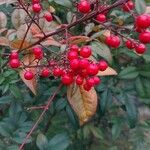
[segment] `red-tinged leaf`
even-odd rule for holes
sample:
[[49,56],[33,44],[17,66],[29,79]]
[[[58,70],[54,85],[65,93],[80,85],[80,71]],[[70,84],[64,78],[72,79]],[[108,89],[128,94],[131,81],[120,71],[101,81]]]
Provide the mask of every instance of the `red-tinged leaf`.
[[48,39],[41,43],[44,44],[42,45],[49,46],[50,45],[60,47],[62,45],[60,43],[53,39],[54,38],[49,37]]
[[0,46],[9,46],[9,42],[7,38],[3,37],[0,37]]
[[36,24],[32,24],[30,28],[30,30],[33,36],[34,35],[42,33],[41,32],[41,31],[37,25]]
[[[36,95],[37,81],[36,72],[37,74],[37,68],[26,68],[26,69],[25,71],[24,69],[20,71],[20,76],[23,81],[30,90]],[[34,59],[34,55],[33,54],[29,54],[25,56],[22,61],[25,65],[29,65],[29,63],[32,67],[33,66],[37,65],[37,63]],[[35,75],[35,77],[31,80],[27,80],[24,78],[24,74],[26,70],[27,71],[28,70],[32,71]]]
[[0,29],[0,34],[8,30],[6,29],[8,28],[4,28]]

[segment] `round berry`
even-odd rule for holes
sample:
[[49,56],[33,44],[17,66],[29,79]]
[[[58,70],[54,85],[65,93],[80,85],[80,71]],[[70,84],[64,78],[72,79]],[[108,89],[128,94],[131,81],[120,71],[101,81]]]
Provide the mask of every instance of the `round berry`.
[[86,0],[81,0],[78,5],[78,8],[79,12],[83,13],[84,14],[89,13],[91,9],[91,7],[90,3]]
[[81,48],[80,52],[80,56],[84,57],[82,58],[87,58],[91,56],[92,52],[91,48],[89,46],[85,46]]
[[96,75],[98,73],[99,69],[97,65],[95,64],[90,64],[88,68],[87,69],[87,73],[90,75]]
[[129,12],[129,11],[134,9],[135,7],[134,1],[133,3],[131,0],[128,1],[128,2],[123,5],[123,10],[127,12]]
[[20,62],[19,59],[11,59],[9,62],[10,67],[13,68],[18,68],[20,66]]
[[133,49],[134,47],[134,42],[130,40],[127,40],[126,43],[125,43],[127,48],[129,49]]
[[94,81],[94,84],[97,85],[100,83],[100,78],[96,76],[93,77]]
[[79,48],[77,45],[71,45],[69,50],[72,51],[78,52]]
[[72,51],[68,52],[68,59],[71,60],[79,58],[78,57],[78,53],[75,51]]
[[139,44],[135,46],[135,50],[138,54],[142,54],[145,53],[146,49],[146,46],[143,44]]
[[150,25],[150,16],[145,14],[141,15],[136,18],[136,26],[139,28],[148,28]]
[[119,47],[121,42],[120,43],[120,38],[117,36],[112,35],[107,37],[106,36],[105,42],[107,45],[113,48],[118,48]]
[[18,59],[19,57],[19,55],[17,51],[12,51],[10,54],[9,59]]
[[105,71],[108,67],[108,65],[106,61],[102,60],[100,62],[99,60],[98,66],[100,71]]
[[84,90],[89,91],[90,91],[92,87],[85,83],[83,86]]
[[33,12],[38,13],[41,11],[41,5],[38,3],[36,3],[32,5],[32,8]]
[[102,23],[105,22],[106,22],[106,18],[105,14],[99,14],[98,16],[97,14],[96,20]]
[[72,84],[73,82],[73,77],[69,74],[64,74],[61,79],[63,84],[68,85]]
[[84,58],[82,58],[81,60],[80,58],[79,65],[81,69],[86,69],[89,65],[89,60]]
[[140,42],[144,43],[145,44],[150,43],[150,32],[145,31],[145,32],[140,33],[139,38]]
[[70,61],[70,68],[73,70],[75,70],[79,68],[79,60],[78,59],[74,59]]
[[76,84],[78,85],[82,85],[84,80],[83,77],[82,77],[78,75],[76,78]]
[[82,76],[84,78],[88,76],[87,69],[84,69],[79,71],[80,76]]
[[86,80],[86,84],[90,86],[90,87],[94,86],[95,83],[93,78],[89,78]]
[[38,47],[34,47],[33,50],[33,54],[34,52],[35,59],[42,59],[43,57],[43,52],[42,48]]
[[53,17],[51,13],[48,12],[44,14],[44,18],[49,22],[51,22],[53,19]]
[[44,68],[41,73],[41,76],[44,77],[49,77],[50,73],[50,70],[48,68]]
[[26,71],[24,74],[24,78],[27,80],[32,80],[34,76],[33,72],[29,71]]
[[32,4],[40,3],[40,0],[32,0]]
[[60,77],[63,73],[63,70],[60,68],[55,68],[53,71],[53,75],[56,77]]

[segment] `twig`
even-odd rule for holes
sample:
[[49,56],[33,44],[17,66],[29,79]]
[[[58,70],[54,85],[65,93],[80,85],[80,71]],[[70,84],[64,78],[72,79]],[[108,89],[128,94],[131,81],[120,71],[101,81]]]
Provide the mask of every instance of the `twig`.
[[57,89],[54,93],[49,99],[48,102],[43,111],[34,125],[31,129],[30,131],[27,135],[23,142],[19,148],[19,150],[23,150],[23,148],[27,141],[30,137],[33,132],[38,125],[44,115],[51,105],[52,102],[60,90],[62,86],[62,84],[60,84]]

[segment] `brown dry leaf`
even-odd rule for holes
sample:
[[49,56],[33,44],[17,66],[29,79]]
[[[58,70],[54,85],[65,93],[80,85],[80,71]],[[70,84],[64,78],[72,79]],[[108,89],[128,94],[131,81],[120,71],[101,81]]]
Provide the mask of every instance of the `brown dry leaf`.
[[48,38],[48,39],[43,42],[42,41],[42,45],[47,46],[51,46],[49,45],[60,47],[62,45],[60,43],[55,40],[51,37]]
[[8,28],[4,28],[0,29],[0,34],[8,30],[6,29]]
[[[19,39],[12,41],[10,43],[10,47],[14,49],[19,49],[21,45],[22,41],[23,40],[17,40]],[[22,48],[25,48],[29,46],[30,45],[32,44],[26,41],[24,41]]]
[[[36,76],[31,80],[26,80],[24,77],[25,70],[24,69],[19,72],[21,73],[19,73],[21,78],[28,88],[36,95],[37,80]],[[36,65],[37,65],[37,63],[34,59],[34,55],[33,54],[29,54],[25,56],[22,61],[25,65],[29,65],[29,64],[33,66]],[[37,69],[35,68],[26,68],[26,70],[30,70],[31,71],[35,74],[37,73]]]
[[2,12],[0,12],[0,29],[3,28],[5,28],[7,24],[7,16]]
[[88,121],[89,121],[90,118],[95,114],[97,107],[97,94],[94,88],[93,88],[89,91],[85,91],[82,86],[79,86],[75,84],[72,84],[72,85],[68,87],[67,92],[67,94],[68,100],[73,109],[76,113],[79,119],[80,123],[80,125],[82,125]]
[[32,35],[35,35],[41,33],[41,31],[37,25],[33,23],[30,28],[30,33],[31,31]]
[[0,37],[0,46],[9,46],[9,42],[7,38],[3,37]]
[[117,72],[113,69],[110,67],[109,67],[104,71],[98,71],[100,72],[96,75],[100,76],[104,76],[117,75]]
[[69,43],[72,44],[78,44],[84,42],[89,42],[90,40],[90,38],[85,36],[73,36],[74,37],[70,37],[68,40]]

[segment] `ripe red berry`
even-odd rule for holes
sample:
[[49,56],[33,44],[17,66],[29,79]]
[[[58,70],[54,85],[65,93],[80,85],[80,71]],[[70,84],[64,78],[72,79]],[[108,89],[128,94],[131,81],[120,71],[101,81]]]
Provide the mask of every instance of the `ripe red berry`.
[[67,85],[71,85],[69,84],[73,83],[73,77],[69,74],[64,74],[61,79],[63,84]]
[[107,37],[106,36],[105,42],[107,45],[113,48],[118,48],[119,47],[121,42],[120,43],[120,38],[117,36],[112,35]]
[[150,25],[150,16],[145,14],[141,15],[136,18],[136,26],[139,28],[148,28]]
[[48,12],[44,14],[44,18],[49,22],[51,22],[53,19],[53,17],[51,13]]
[[150,32],[145,31],[145,32],[140,33],[139,38],[140,42],[144,43],[145,44],[150,43]]
[[27,80],[32,80],[34,76],[33,72],[29,71],[26,71],[24,74],[24,78]]
[[48,68],[44,68],[41,73],[41,76],[44,77],[48,77],[50,74],[50,70]]
[[134,47],[134,42],[130,40],[127,40],[126,43],[125,43],[127,48],[129,49],[133,49]]
[[71,60],[79,58],[78,57],[78,53],[75,51],[72,51],[68,52],[68,59]]
[[42,48],[38,47],[34,47],[33,50],[33,54],[34,52],[35,59],[42,59],[43,55],[43,51]]
[[82,85],[84,80],[84,78],[78,75],[76,78],[76,84],[78,85]]
[[88,76],[87,69],[84,69],[79,71],[80,76],[82,76],[84,78]]
[[105,71],[108,67],[108,65],[106,61],[102,60],[100,62],[99,60],[98,66],[100,71]]
[[32,8],[33,12],[38,13],[41,11],[41,5],[38,3],[36,3],[32,5]]
[[129,12],[129,11],[134,9],[135,7],[134,1],[133,3],[131,0],[128,1],[128,2],[123,5],[123,10],[127,12]]
[[87,58],[91,56],[92,52],[91,48],[88,46],[83,46],[80,51],[80,56],[84,57],[82,58]]
[[19,59],[11,59],[9,62],[10,67],[13,68],[18,68],[20,66],[20,62]]
[[99,14],[98,16],[97,14],[96,20],[102,23],[105,22],[106,22],[106,18],[105,14]]
[[87,73],[90,75],[96,75],[98,73],[99,69],[97,65],[95,64],[90,64],[88,68],[87,69]]
[[75,70],[79,68],[79,60],[78,59],[74,59],[70,61],[70,68],[73,70]]
[[89,60],[84,58],[82,58],[81,60],[80,58],[79,65],[81,69],[86,69],[89,65]]
[[71,45],[69,50],[72,51],[78,52],[79,48],[77,45]]
[[91,87],[95,85],[94,79],[93,78],[89,78],[86,80],[86,84],[90,86]]
[[40,0],[32,0],[32,4],[39,3],[40,3]]
[[18,59],[19,57],[19,55],[17,51],[12,51],[10,54],[9,59]]
[[81,0],[78,5],[78,8],[79,12],[84,13],[82,14],[89,13],[91,9],[91,7],[90,3],[86,0]]
[[84,90],[89,91],[91,90],[91,86],[89,86],[89,85],[85,83],[83,86]]
[[100,78],[96,76],[93,77],[94,81],[94,84],[97,85],[100,83]]
[[146,50],[146,46],[143,44],[139,44],[135,46],[135,51],[139,54],[143,54]]
[[60,68],[55,68],[53,71],[53,75],[56,77],[60,77],[63,73],[63,70]]

